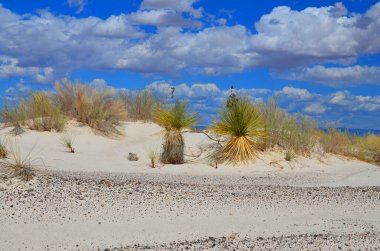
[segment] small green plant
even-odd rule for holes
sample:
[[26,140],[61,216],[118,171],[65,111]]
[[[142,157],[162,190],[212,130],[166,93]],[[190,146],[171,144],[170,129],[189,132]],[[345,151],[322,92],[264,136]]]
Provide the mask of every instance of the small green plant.
[[148,157],[150,161],[150,165],[152,168],[156,168],[157,159],[158,155],[157,151],[154,149],[149,151],[148,152]]
[[75,150],[73,146],[74,142],[74,137],[70,135],[66,135],[61,138],[61,144],[66,148],[67,148],[70,153],[75,153]]
[[4,179],[11,179],[16,178],[22,181],[26,182],[32,180],[35,176],[35,168],[32,163],[31,156],[31,151],[26,156],[22,156],[19,146],[15,143],[12,145],[11,143],[11,149],[9,155],[9,160],[5,160],[0,162],[0,177]]
[[292,161],[296,156],[295,152],[291,149],[288,149],[285,154],[285,160],[288,161]]
[[1,138],[0,140],[0,159],[2,159],[7,158],[8,154],[8,151],[4,142]]

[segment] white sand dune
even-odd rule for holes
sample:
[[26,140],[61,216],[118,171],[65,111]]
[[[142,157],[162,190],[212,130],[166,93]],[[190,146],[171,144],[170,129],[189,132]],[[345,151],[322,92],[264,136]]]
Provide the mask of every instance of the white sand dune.
[[[380,186],[380,167],[359,161],[331,155],[317,156],[310,158],[300,157],[291,162],[284,161],[284,154],[280,152],[261,153],[256,161],[250,165],[238,166],[218,165],[218,169],[214,168],[214,163],[210,163],[205,154],[211,141],[203,134],[189,132],[185,133],[186,151],[188,155],[197,155],[203,151],[202,156],[198,158],[188,157],[188,162],[182,165],[159,165],[159,168],[151,169],[148,152],[154,150],[159,151],[161,145],[160,141],[162,137],[162,128],[152,123],[143,123],[135,122],[125,123],[122,128],[125,136],[119,139],[111,139],[94,133],[92,129],[85,125],[71,122],[64,133],[38,132],[29,130],[20,136],[14,137],[9,136],[10,127],[0,130],[0,137],[9,137],[12,142],[16,141],[24,155],[31,153],[32,159],[39,168],[59,171],[82,172],[138,173],[157,174],[230,176],[239,176],[258,177],[298,175],[308,177],[314,176],[316,179],[307,179],[306,183],[301,181],[292,185],[313,186]],[[68,153],[61,143],[62,135],[72,135],[74,139],[75,154]],[[128,152],[137,153],[140,161],[127,161]]]
[[[255,250],[278,249],[282,250],[349,249],[380,247],[380,189],[380,168],[371,164],[331,155],[299,158],[291,162],[283,161],[284,154],[279,152],[262,153],[254,164],[243,166],[220,165],[217,169],[204,157],[210,140],[202,133],[185,132],[186,152],[197,156],[203,147],[203,155],[182,165],[161,165],[154,169],[149,166],[147,151],[160,148],[161,128],[155,124],[143,123],[124,123],[123,128],[125,136],[119,139],[112,139],[97,135],[88,127],[71,122],[64,133],[41,132],[29,131],[17,137],[9,136],[10,127],[1,129],[0,135],[11,141],[16,141],[24,155],[30,153],[39,171],[37,180],[30,190],[11,188],[0,191],[0,250],[103,250],[107,248],[135,250],[133,245],[138,244],[142,249],[148,245],[154,250],[177,249],[187,247],[191,250],[221,250],[226,249],[247,250],[250,246]],[[76,153],[71,154],[61,145],[60,140],[64,134],[74,135]],[[137,153],[140,158],[137,162],[126,160],[129,152]]]

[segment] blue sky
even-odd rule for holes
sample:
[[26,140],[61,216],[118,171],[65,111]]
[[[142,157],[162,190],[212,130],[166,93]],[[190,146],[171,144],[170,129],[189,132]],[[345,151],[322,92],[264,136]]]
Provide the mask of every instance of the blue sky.
[[277,95],[280,106],[292,113],[300,112],[323,123],[332,122],[341,127],[380,129],[380,2],[367,0],[335,1],[303,1],[199,0],[108,0],[64,0],[60,1],[34,0],[0,1],[0,95],[4,103],[33,90],[50,90],[53,83],[64,78],[134,90],[147,88],[163,96],[169,96],[170,86],[176,86],[176,97],[187,100],[192,104],[192,109],[200,111],[206,122],[228,94],[228,88],[232,83],[239,91],[251,94],[254,99],[263,100],[272,95]]

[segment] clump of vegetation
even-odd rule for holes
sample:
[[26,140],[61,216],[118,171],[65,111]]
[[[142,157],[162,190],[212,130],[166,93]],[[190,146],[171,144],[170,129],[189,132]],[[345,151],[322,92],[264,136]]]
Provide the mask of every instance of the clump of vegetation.
[[370,134],[365,137],[359,138],[357,141],[358,150],[356,150],[356,154],[355,156],[359,159],[368,162],[374,163],[380,165],[380,136],[377,136],[373,134]]
[[180,164],[184,163],[184,149],[185,145],[184,140],[182,133],[183,130],[190,127],[196,123],[199,119],[199,115],[196,113],[189,113],[187,110],[187,104],[183,102],[177,101],[172,108],[165,108],[157,106],[155,110],[155,121],[161,126],[165,129],[163,141],[163,147],[161,155],[161,162],[168,164]]
[[331,128],[324,133],[321,133],[320,138],[320,142],[322,146],[325,153],[331,153],[351,157],[367,162],[376,164],[380,165],[380,137],[373,134],[369,134],[365,136],[359,136],[351,135],[346,132],[341,132],[335,129]]
[[23,102],[18,105],[14,106],[6,106],[2,109],[1,114],[1,120],[15,127],[16,128],[20,128],[25,125],[26,121],[28,117],[27,114],[27,110],[25,105]]
[[57,92],[59,102],[64,113],[68,116],[76,119],[80,122],[87,124],[91,127],[96,129],[106,134],[110,134],[114,133],[118,134],[122,133],[117,128],[119,122],[127,119],[127,112],[122,102],[114,97],[114,92],[111,88],[98,87],[91,85],[85,85],[78,82],[74,84],[67,80],[63,80],[63,84],[57,83],[54,85]]
[[33,179],[35,175],[35,169],[32,163],[31,158],[31,152],[24,157],[21,154],[20,148],[15,144],[12,148],[9,155],[9,160],[1,161],[0,164],[0,177],[4,179],[11,179],[16,178],[20,180],[25,182],[29,181]]
[[66,122],[66,118],[62,113],[59,107],[53,103],[52,98],[47,95],[49,94],[42,92],[38,92],[36,93],[32,93],[28,101],[27,99],[26,106],[27,110],[30,117],[29,128],[39,131],[50,131],[54,130],[60,132],[62,131]]
[[136,121],[141,120],[147,122],[147,121],[151,121],[154,119],[153,115],[155,106],[156,106],[157,101],[155,97],[151,92],[146,89],[139,91],[134,95],[130,95],[128,101],[128,103],[127,107],[128,107],[129,118]]
[[229,105],[223,106],[219,114],[218,121],[214,122],[213,131],[217,134],[224,136],[227,141],[221,147],[217,148],[214,157],[221,161],[234,164],[241,163],[247,163],[256,158],[256,151],[259,147],[260,141],[266,137],[265,125],[259,110],[256,108],[251,100],[245,97],[241,97],[234,102],[228,102]]
[[60,109],[53,101],[52,95],[44,92],[36,92],[30,94],[30,97],[13,107],[7,107],[3,109],[2,113],[2,119],[12,125],[16,128],[18,128],[17,132],[22,132],[21,128],[25,126],[31,129],[41,131],[57,131],[59,132],[63,130],[66,120]]
[[75,153],[75,150],[73,145],[74,143],[74,137],[70,135],[66,135],[61,138],[61,144],[66,148],[67,148],[70,153]]
[[257,105],[262,115],[266,129],[270,137],[266,137],[261,146],[263,150],[277,146],[283,149],[288,153],[293,153],[293,155],[299,154],[305,156],[309,156],[314,149],[318,141],[317,135],[320,130],[317,126],[315,122],[302,116],[291,116],[279,107],[276,101],[276,96],[268,99],[267,103],[258,103]]
[[8,154],[8,151],[4,142],[1,138],[0,140],[0,159],[2,159],[7,158]]
[[150,161],[150,164],[151,168],[156,168],[157,159],[158,155],[156,150],[154,148],[152,151],[151,149],[148,153],[148,157]]
[[285,160],[288,161],[292,161],[296,156],[295,152],[291,149],[288,149],[285,154]]

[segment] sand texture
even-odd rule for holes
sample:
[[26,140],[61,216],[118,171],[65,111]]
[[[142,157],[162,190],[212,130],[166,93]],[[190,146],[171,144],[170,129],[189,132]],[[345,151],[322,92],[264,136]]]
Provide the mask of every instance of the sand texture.
[[[0,250],[141,250],[149,248],[153,250],[338,250],[380,250],[380,168],[374,165],[330,155],[308,158],[299,158],[291,162],[284,161],[282,152],[260,154],[260,159],[249,165],[236,167],[219,165],[217,169],[204,156],[210,140],[200,133],[185,133],[187,154],[195,156],[203,153],[199,158],[188,157],[188,162],[183,165],[161,165],[153,170],[149,165],[148,150],[160,147],[161,128],[154,124],[128,123],[124,124],[125,136],[119,139],[110,139],[95,133],[87,127],[72,122],[65,133],[75,136],[76,154],[68,153],[59,142],[63,134],[47,132],[28,131],[16,139],[23,154],[30,152],[37,168],[36,180],[22,186],[3,182],[0,187]],[[128,152],[138,153],[139,161],[127,161]],[[11,127],[0,130],[2,136],[14,140],[8,133]]]

